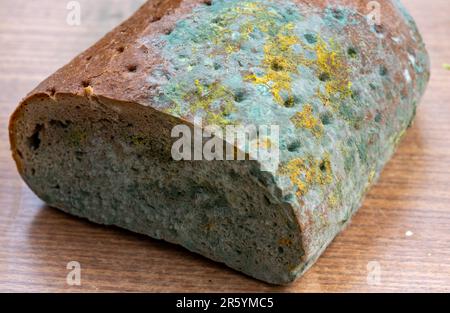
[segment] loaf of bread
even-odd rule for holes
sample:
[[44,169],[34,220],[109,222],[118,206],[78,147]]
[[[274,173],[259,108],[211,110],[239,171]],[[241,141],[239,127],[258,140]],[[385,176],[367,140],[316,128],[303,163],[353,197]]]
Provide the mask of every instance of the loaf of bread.
[[[398,1],[382,1],[369,7],[364,0],[154,0],[148,2],[128,20],[43,82],[23,100],[11,118],[10,137],[12,152],[20,174],[31,189],[49,205],[100,224],[113,225],[177,244],[265,282],[283,284],[292,282],[311,266],[339,232],[346,226],[414,118],[417,105],[429,79],[429,60],[424,45],[413,20]],[[278,126],[278,140],[257,141],[262,150],[279,150],[278,162],[266,162],[250,156],[251,145],[239,145],[216,134],[226,148],[232,147],[233,156],[243,152],[245,160],[174,159],[173,146],[178,140],[173,131],[179,125],[193,131],[215,125],[222,129],[232,126]]]

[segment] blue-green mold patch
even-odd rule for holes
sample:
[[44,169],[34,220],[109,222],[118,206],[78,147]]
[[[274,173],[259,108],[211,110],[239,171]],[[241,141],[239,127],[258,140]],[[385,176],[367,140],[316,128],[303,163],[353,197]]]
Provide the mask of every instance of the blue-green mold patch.
[[[160,83],[156,106],[170,114],[192,121],[195,116],[202,116],[204,124],[229,125],[280,125],[281,165],[274,174],[278,185],[284,192],[286,201],[307,206],[304,210],[313,210],[319,206],[318,199],[328,199],[327,205],[347,207],[335,215],[336,220],[348,215],[350,209],[356,208],[368,183],[372,181],[392,151],[383,146],[386,141],[395,142],[399,128],[408,126],[412,117],[407,106],[414,91],[408,82],[392,88],[392,76],[405,72],[397,55],[387,52],[381,43],[383,39],[373,33],[360,13],[346,7],[328,7],[321,11],[312,12],[308,6],[284,0],[213,0],[211,5],[201,5],[185,18],[179,21],[171,33],[150,39],[162,49],[161,55],[165,61],[148,79]],[[349,28],[363,32],[360,37],[369,36],[376,43],[370,51],[351,40]],[[398,111],[387,119],[386,99],[395,99],[402,89],[410,91],[401,100]],[[411,54],[414,58],[414,67],[418,73],[427,66],[426,54]],[[375,60],[374,65],[362,65],[369,55]],[[385,127],[394,120],[397,127]]]

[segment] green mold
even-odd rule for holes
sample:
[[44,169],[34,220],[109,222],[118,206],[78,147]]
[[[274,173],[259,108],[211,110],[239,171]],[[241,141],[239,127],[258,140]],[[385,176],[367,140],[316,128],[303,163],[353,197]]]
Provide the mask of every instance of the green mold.
[[[280,167],[268,174],[281,191],[283,198],[303,220],[314,221],[305,230],[310,234],[307,254],[311,255],[322,248],[349,219],[359,206],[363,195],[376,179],[415,115],[415,106],[428,81],[429,59],[422,45],[414,51],[409,48],[407,55],[409,63],[405,69],[405,57],[387,49],[382,40],[392,40],[398,46],[398,38],[388,38],[371,27],[360,13],[347,7],[330,6],[321,11],[311,11],[308,6],[292,1],[266,0],[214,0],[210,6],[200,6],[190,15],[178,23],[170,34],[147,39],[163,47],[161,55],[166,64],[150,75],[149,80],[155,81],[161,75],[168,78],[159,87],[158,107],[175,116],[192,122],[194,116],[202,116],[204,124],[229,125],[280,125]],[[414,22],[398,4],[398,9],[412,28],[416,30]],[[421,40],[418,33],[412,36],[417,42]],[[365,39],[373,44],[370,49],[365,45]],[[361,42],[354,42],[353,37],[362,38]]]
[[[392,131],[381,129],[383,122],[381,113],[374,112],[371,122],[365,118],[369,107],[384,109],[377,101],[392,97],[391,93],[384,94],[385,88],[376,87],[388,84],[392,73],[385,66],[375,67],[364,77],[360,77],[355,70],[359,67],[361,49],[348,45],[343,29],[362,23],[359,13],[344,7],[329,7],[322,13],[303,15],[301,8],[292,1],[258,0],[234,1],[215,0],[211,6],[198,7],[191,16],[179,22],[171,33],[156,39],[163,47],[163,55],[169,64],[168,81],[160,87],[159,105],[168,112],[185,119],[191,119],[197,115],[203,116],[204,123],[222,126],[232,124],[281,125],[280,147],[287,148],[281,152],[281,160],[288,163],[323,150],[329,154],[330,164],[338,163],[341,157],[326,139],[339,133],[356,132],[349,149],[358,155],[363,168],[370,158],[370,148],[365,144],[369,132],[382,132],[382,137],[389,138]],[[361,90],[374,90],[375,94],[368,103],[361,100]],[[426,58],[420,58],[415,65],[425,68],[427,64]],[[304,142],[300,148],[292,150],[293,142]],[[333,178],[334,183],[346,177],[342,176]],[[308,171],[309,164],[305,162],[304,169]],[[384,52],[380,50],[380,58],[384,58]],[[346,139],[337,137],[345,145]],[[326,190],[317,190],[324,195]],[[379,149],[375,143],[373,150]],[[185,42],[193,43],[185,46]]]

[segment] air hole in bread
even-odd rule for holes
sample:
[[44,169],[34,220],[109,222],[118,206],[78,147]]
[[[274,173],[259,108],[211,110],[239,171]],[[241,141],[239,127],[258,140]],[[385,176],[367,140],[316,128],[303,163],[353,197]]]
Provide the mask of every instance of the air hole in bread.
[[319,80],[323,82],[325,82],[329,80],[330,80],[330,74],[325,72],[321,73],[319,76]]
[[124,46],[121,46],[117,48],[117,52],[122,53],[124,52],[125,48]]
[[382,65],[383,66],[380,66],[379,72],[380,76],[387,76],[388,74],[388,68],[387,70],[386,66]]
[[377,23],[374,27],[376,33],[381,34],[385,33],[384,32],[384,28],[383,25],[377,25]]
[[271,65],[271,69],[274,71],[282,71],[284,69],[282,65],[281,66],[280,62],[276,61],[273,61]]
[[352,58],[355,58],[358,54],[357,50],[355,50],[357,49],[353,47],[349,47],[347,51],[348,55]]
[[327,165],[325,161],[322,161],[319,167],[321,171],[322,172],[326,172],[327,170]]
[[304,36],[306,40],[309,44],[313,44],[317,43],[317,35],[310,33],[305,34]]
[[162,16],[156,16],[151,19],[151,23],[157,22],[158,21],[162,19]]
[[291,108],[294,107],[297,102],[297,101],[296,97],[292,96],[290,96],[284,101],[283,106],[287,108]]
[[343,20],[345,16],[344,15],[343,11],[341,9],[337,8],[335,8],[334,10],[333,8],[332,14],[335,19],[339,20]]
[[44,125],[40,124],[37,124],[33,133],[29,138],[28,136],[28,144],[30,148],[30,149],[35,150],[39,149],[41,142],[40,134],[44,127]]
[[83,80],[81,83],[82,87],[86,88],[90,86],[91,84],[92,83],[88,80]]
[[287,150],[290,152],[295,152],[299,150],[301,146],[301,145],[300,141],[294,141],[288,144],[290,145],[287,146]]
[[246,96],[246,94],[245,90],[237,90],[235,93],[234,100],[239,103],[245,100]]
[[332,123],[333,117],[331,113],[329,112],[325,112],[320,115],[320,118],[323,125],[328,125]]
[[127,66],[127,70],[130,72],[136,72],[137,70],[137,65],[133,64]]
[[52,88],[47,89],[47,91],[49,94],[49,95],[53,97],[56,93],[56,91],[55,87],[50,87]]

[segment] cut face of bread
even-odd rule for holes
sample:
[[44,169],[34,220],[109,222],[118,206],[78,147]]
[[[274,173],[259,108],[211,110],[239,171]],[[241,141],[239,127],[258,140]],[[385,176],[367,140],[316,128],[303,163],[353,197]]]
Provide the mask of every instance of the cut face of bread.
[[[277,284],[291,283],[309,268],[357,210],[367,190],[375,181],[414,117],[417,105],[429,77],[428,55],[414,23],[398,2],[387,1],[383,9],[384,24],[372,25],[362,13],[366,8],[361,1],[345,1],[336,6],[324,1],[290,0],[168,1],[147,3],[130,19],[45,81],[26,97],[11,118],[10,136],[13,155],[21,175],[33,191],[49,205],[100,224],[114,225],[177,244],[266,282]],[[244,160],[175,160],[173,129],[181,125],[195,132],[198,116],[205,128],[215,126],[224,130],[229,126],[277,126],[279,139],[263,141],[264,149],[277,148],[280,161],[267,169],[261,159],[249,159],[251,145],[240,146],[231,141],[223,142],[224,150],[239,151],[248,157]]]
[[173,141],[171,130],[178,120],[166,116],[153,109],[134,104],[99,98],[74,97],[60,93],[55,99],[43,94],[36,96],[25,104],[13,131],[21,136],[16,137],[17,162],[22,169],[24,178],[37,194],[50,205],[100,224],[115,225],[157,238],[180,244],[189,249],[219,261],[225,260],[228,265],[250,275],[257,269],[260,279],[270,281],[277,277],[278,283],[291,281],[295,274],[290,274],[293,265],[301,259],[303,253],[299,228],[296,217],[288,204],[280,202],[274,195],[281,195],[271,177],[260,171],[258,163],[250,161],[234,161],[212,162],[203,161],[177,162],[172,159],[171,148]]

